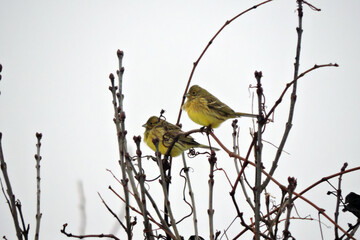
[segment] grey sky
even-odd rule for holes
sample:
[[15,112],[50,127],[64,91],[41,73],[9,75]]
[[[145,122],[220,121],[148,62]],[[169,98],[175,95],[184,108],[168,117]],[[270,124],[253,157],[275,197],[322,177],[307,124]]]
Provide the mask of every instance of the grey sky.
[[[129,148],[133,150],[132,136],[144,134],[142,126],[151,115],[157,115],[164,108],[169,122],[176,120],[185,86],[194,62],[210,39],[227,20],[258,2],[249,0],[235,1],[107,1],[84,0],[72,1],[10,1],[0,0],[0,62],[3,66],[0,88],[0,128],[5,158],[16,195],[22,202],[26,221],[30,223],[32,235],[35,228],[35,200],[36,196],[35,165],[35,132],[43,132],[41,169],[42,179],[42,212],[41,239],[66,239],[59,233],[63,223],[69,223],[69,231],[77,234],[80,223],[77,181],[83,181],[86,196],[87,218],[87,233],[109,233],[115,222],[96,195],[98,191],[114,209],[120,208],[121,202],[106,188],[111,185],[121,192],[121,188],[105,169],[110,169],[119,176],[118,156],[108,76],[117,69],[116,49],[124,50],[124,88]],[[338,63],[341,67],[319,69],[302,78],[299,84],[294,124],[285,148],[290,155],[284,154],[275,177],[286,186],[288,175],[298,178],[298,192],[323,177],[339,171],[345,161],[349,163],[349,168],[359,165],[357,149],[360,135],[358,105],[360,99],[358,75],[360,47],[359,1],[313,0],[312,4],[322,9],[319,13],[304,6],[303,41],[300,69],[301,73],[315,64]],[[295,52],[297,17],[295,0],[276,0],[243,16],[228,26],[214,42],[197,68],[192,83],[202,85],[237,111],[251,112],[252,102],[248,87],[255,84],[254,70],[263,71],[263,85],[269,109],[292,77]],[[207,209],[208,163],[206,158],[198,157],[187,162],[192,168],[199,214],[200,234],[208,237]],[[223,232],[235,215],[235,211],[230,211],[228,194],[230,187],[222,173],[216,172],[215,228]],[[288,93],[275,114],[275,121],[267,126],[264,139],[278,145],[287,119],[289,98]],[[336,198],[325,195],[332,187],[324,184],[304,195],[333,216]],[[321,239],[317,221],[293,221],[291,228],[293,235],[302,239]],[[15,234],[8,208],[1,193],[0,200],[0,234],[14,240]],[[344,195],[351,191],[360,193],[359,172],[344,175],[343,186]],[[250,141],[249,132],[252,121],[240,118],[242,152],[246,151]],[[230,120],[214,131],[230,147],[232,143]],[[223,151],[218,155],[218,167],[225,168],[230,176],[234,177],[233,162]],[[300,201],[295,204],[301,217],[309,215],[317,219],[317,211]],[[271,145],[264,144],[264,166],[269,169],[276,151]],[[173,201],[181,206],[175,213],[179,219],[187,209],[179,192],[172,192]],[[182,166],[180,161],[175,161],[173,185],[182,189],[182,180],[177,174]],[[324,236],[333,237],[332,225],[322,217]],[[182,122],[185,130],[199,127],[183,113]],[[187,237],[192,234],[191,220],[180,225],[181,232]],[[344,227],[347,221],[355,222],[355,217],[348,213],[341,213],[341,222]],[[153,162],[147,162],[149,177],[156,177],[157,171]],[[273,186],[268,189],[280,202],[280,191]],[[194,136],[199,142],[206,143],[206,138],[200,134]],[[142,143],[143,154],[152,154],[151,150]],[[250,211],[244,202],[243,211]],[[239,229],[232,229],[230,237]]]

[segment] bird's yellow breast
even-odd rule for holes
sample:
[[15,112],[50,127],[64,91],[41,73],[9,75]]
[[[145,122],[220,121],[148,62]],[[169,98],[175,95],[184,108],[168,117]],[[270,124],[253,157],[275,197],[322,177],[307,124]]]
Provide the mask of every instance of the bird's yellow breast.
[[[162,133],[157,133],[157,134],[153,132],[155,130],[150,130],[148,134],[146,134],[144,138],[144,142],[155,152],[156,152],[156,148],[153,142],[153,139],[155,139],[157,135],[159,139],[159,152],[163,155],[165,155],[167,151],[169,146],[165,146],[163,142],[163,138]],[[175,144],[173,148],[171,150],[170,155],[171,157],[175,157],[181,154],[182,152]],[[159,135],[160,134],[162,135]],[[159,137],[160,136],[162,137]]]
[[205,99],[198,98],[190,101],[188,101],[184,104],[183,109],[187,111],[189,118],[196,123],[201,125],[203,126],[207,126],[211,125],[212,128],[216,128],[225,120],[216,118],[214,114],[212,114],[211,110],[208,108],[207,103]]

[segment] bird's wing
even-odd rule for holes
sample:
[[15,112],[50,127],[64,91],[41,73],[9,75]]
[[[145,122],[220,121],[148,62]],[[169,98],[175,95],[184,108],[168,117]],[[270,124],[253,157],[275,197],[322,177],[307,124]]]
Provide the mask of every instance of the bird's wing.
[[233,110],[228,106],[215,97],[213,96],[212,96],[207,99],[206,98],[208,108],[212,110],[216,111],[216,113],[222,116],[227,117],[233,117],[235,114]]

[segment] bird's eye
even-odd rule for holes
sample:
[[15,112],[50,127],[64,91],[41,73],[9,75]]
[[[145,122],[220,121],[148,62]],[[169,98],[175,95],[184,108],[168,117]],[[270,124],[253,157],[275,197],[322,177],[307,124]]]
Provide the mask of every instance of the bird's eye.
[[196,91],[194,91],[193,90],[192,95],[196,95]]

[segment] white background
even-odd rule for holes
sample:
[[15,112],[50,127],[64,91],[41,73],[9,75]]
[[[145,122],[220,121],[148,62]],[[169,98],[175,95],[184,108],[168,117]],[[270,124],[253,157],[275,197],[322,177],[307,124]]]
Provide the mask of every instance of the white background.
[[[105,169],[110,169],[119,177],[118,155],[108,75],[117,69],[116,49],[124,50],[124,85],[126,120],[129,148],[133,154],[135,147],[131,139],[135,135],[142,135],[144,130],[141,126],[151,115],[158,115],[161,109],[165,109],[167,121],[176,122],[181,100],[192,66],[210,39],[227,20],[259,1],[136,1],[97,1],[93,0],[63,1],[8,1],[0,0],[0,62],[3,66],[0,88],[0,128],[4,153],[16,198],[21,199],[26,222],[30,224],[30,236],[34,235],[36,202],[35,132],[43,132],[41,171],[42,200],[41,239],[67,239],[60,233],[63,223],[69,223],[68,231],[78,234],[80,224],[78,181],[83,183],[86,199],[86,233],[108,233],[114,231],[115,221],[96,195],[98,191],[117,213],[123,205],[107,188],[110,184],[121,194],[122,188]],[[284,153],[274,177],[287,186],[287,177],[292,176],[298,179],[298,192],[325,176],[338,172],[345,161],[349,163],[349,168],[358,166],[359,120],[359,56],[360,52],[359,1],[313,0],[312,4],[322,9],[319,13],[304,5],[303,37],[300,73],[316,64],[338,63],[341,67],[318,69],[300,80],[293,124],[285,149],[289,154]],[[254,70],[263,71],[263,86],[269,111],[287,83],[292,80],[296,40],[297,13],[295,1],[276,0],[244,15],[227,27],[214,42],[201,61],[191,82],[204,87],[237,111],[252,112],[252,104],[250,84],[255,85]],[[200,156],[187,162],[191,167],[199,218],[199,233],[208,239],[207,204],[208,163],[206,157]],[[215,172],[215,228],[223,232],[237,214],[228,194],[232,189],[221,171]],[[284,130],[288,112],[289,98],[288,93],[275,113],[273,124],[269,123],[263,136],[266,140],[278,146]],[[176,158],[174,164],[173,188],[171,196],[176,218],[182,218],[189,210],[182,200],[182,179],[177,175],[182,166],[181,158]],[[326,191],[333,190],[328,184],[324,183],[304,195],[327,212],[333,218],[336,197],[326,195]],[[289,229],[296,239],[321,239],[318,221],[293,220]],[[10,213],[3,195],[0,194],[0,235],[12,239],[16,238]],[[343,196],[352,191],[360,193],[358,171],[343,177]],[[250,142],[249,129],[252,125],[251,119],[244,118],[239,121],[241,128],[241,154],[244,155]],[[230,149],[232,144],[230,120],[215,129],[215,133]],[[226,170],[233,182],[235,178],[233,162],[223,151],[218,154],[218,167]],[[295,204],[300,217],[310,216],[317,220],[317,210],[298,200]],[[264,142],[264,166],[270,168],[276,148]],[[249,224],[252,215],[239,188],[237,198]],[[186,239],[194,233],[190,218],[180,225],[180,232]],[[154,178],[159,173],[154,162],[144,160],[148,178]],[[332,225],[322,216],[324,239],[334,238]],[[352,214],[340,212],[341,225],[347,229],[347,222],[355,223],[356,219]],[[268,190],[276,204],[280,202],[280,190],[271,183]],[[185,130],[199,128],[184,113],[181,121]],[[228,235],[230,239],[242,228],[236,220]],[[141,239],[141,217],[139,216],[135,239]],[[159,195],[157,183],[150,183],[150,190]],[[195,137],[200,143],[206,143],[206,137],[198,133]],[[147,146],[142,144],[143,154],[154,154]],[[249,167],[247,175],[252,183],[253,169]],[[124,239],[124,230],[119,230],[117,235]]]

